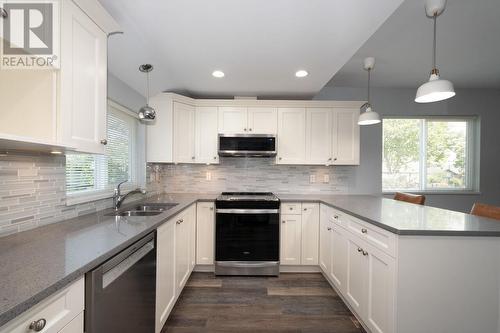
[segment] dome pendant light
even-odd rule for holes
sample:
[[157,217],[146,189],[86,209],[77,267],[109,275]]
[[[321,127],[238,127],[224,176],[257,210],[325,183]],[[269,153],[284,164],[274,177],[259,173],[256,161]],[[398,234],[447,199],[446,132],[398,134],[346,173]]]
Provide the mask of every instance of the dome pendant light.
[[[369,125],[376,124],[381,122],[379,114],[377,112],[373,111],[372,106],[370,102],[370,83],[371,71],[374,68],[375,60],[373,57],[369,57],[364,60],[364,68],[368,73],[367,103],[364,104],[360,109],[361,113],[358,120],[358,125]],[[362,112],[364,108],[365,112]]]
[[425,8],[427,16],[433,19],[434,26],[433,37],[433,67],[431,72],[429,81],[423,84],[418,88],[415,99],[415,102],[420,103],[427,103],[441,101],[455,96],[455,93],[453,85],[450,81],[441,79],[439,73],[439,71],[436,66],[436,27],[437,17],[445,10],[446,0],[427,0],[426,3]]
[[139,118],[142,122],[147,123],[154,121],[156,117],[156,112],[153,108],[149,106],[149,73],[153,70],[153,66],[149,64],[144,64],[139,67],[140,72],[146,73],[147,79],[147,89],[146,102],[146,106],[141,107],[139,111]]

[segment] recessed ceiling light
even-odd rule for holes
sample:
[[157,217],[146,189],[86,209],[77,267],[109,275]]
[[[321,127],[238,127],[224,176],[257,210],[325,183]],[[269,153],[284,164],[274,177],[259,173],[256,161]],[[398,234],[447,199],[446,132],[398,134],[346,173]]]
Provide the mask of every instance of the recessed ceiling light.
[[225,76],[224,72],[223,72],[219,70],[215,70],[214,72],[213,70],[212,76],[216,77],[217,78],[223,78]]
[[304,70],[298,70],[295,74],[296,77],[301,78],[306,77],[308,74],[308,72]]

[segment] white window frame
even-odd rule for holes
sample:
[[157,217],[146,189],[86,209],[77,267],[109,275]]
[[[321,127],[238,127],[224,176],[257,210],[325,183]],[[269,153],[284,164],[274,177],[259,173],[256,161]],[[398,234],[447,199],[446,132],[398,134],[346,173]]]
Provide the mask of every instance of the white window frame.
[[[130,154],[131,158],[130,165],[130,173],[131,181],[122,185],[122,193],[126,193],[142,185],[140,179],[140,161],[138,153],[140,149],[140,142],[138,133],[140,125],[138,121],[137,124],[133,129],[132,137],[135,137],[135,142],[130,148]],[[71,193],[66,193],[66,205],[69,206],[113,197],[114,191],[114,187],[110,187],[103,189],[94,189]],[[107,108],[107,112],[113,112],[120,117],[120,113],[138,120],[138,114],[108,98]],[[98,170],[96,173],[99,174]]]
[[[419,161],[419,181],[421,185],[421,189],[395,189],[385,190],[383,187],[383,175],[381,175],[381,185],[383,194],[393,194],[397,192],[407,192],[425,194],[462,194],[466,195],[475,194],[480,194],[480,118],[477,116],[427,116],[384,116],[383,119],[410,119],[436,121],[445,121],[449,122],[456,121],[463,121],[467,122],[466,162],[467,166],[465,177],[467,186],[466,188],[433,188],[429,189],[425,187],[426,183],[427,170],[426,165],[426,150],[427,122],[421,122],[419,142],[420,146],[419,150],[421,155]],[[384,139],[382,127],[382,173],[383,171],[383,160],[384,148],[383,143]]]

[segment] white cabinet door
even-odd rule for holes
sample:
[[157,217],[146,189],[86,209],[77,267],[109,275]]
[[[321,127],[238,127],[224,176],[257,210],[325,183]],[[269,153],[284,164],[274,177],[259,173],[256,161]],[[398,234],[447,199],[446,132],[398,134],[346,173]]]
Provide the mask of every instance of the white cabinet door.
[[338,165],[359,165],[360,161],[360,141],[359,126],[357,123],[359,116],[359,109],[335,109],[334,113],[333,132],[333,164]]
[[313,204],[303,203],[302,206],[303,211],[302,214],[301,246],[301,265],[318,265],[319,239],[319,218],[320,220],[319,204]]
[[331,236],[332,224],[329,220],[330,216],[330,209],[324,205],[320,205],[320,220],[319,243],[319,263],[320,267],[325,274],[329,276],[331,269]]
[[285,265],[300,265],[301,261],[301,215],[282,215],[281,218],[282,220],[280,234],[281,234],[280,241],[280,264]]
[[348,252],[347,275],[347,280],[345,292],[345,297],[357,314],[363,318],[365,313],[367,292],[366,291],[367,258],[363,255],[361,243],[353,237],[348,238]]
[[326,108],[308,108],[306,111],[306,164],[317,164],[326,165],[331,164],[332,156],[332,109]]
[[[173,120],[174,128],[173,126],[174,162],[177,163],[195,163],[195,147],[194,143],[195,133],[195,109],[193,106],[181,103],[174,102]],[[157,145],[162,143],[153,143]]]
[[175,247],[176,226],[175,221],[170,221],[160,226],[157,230],[157,254],[156,299],[156,316],[155,331],[159,333],[167,319],[170,312],[174,305],[176,294],[175,258]]
[[239,133],[237,134],[246,133],[248,129],[247,124],[247,108],[243,107],[218,107],[218,117],[219,115],[218,125],[219,133],[232,134]]
[[395,301],[395,259],[375,248],[371,247],[364,247],[368,253],[367,260],[367,282],[368,288],[366,316],[366,323],[372,332],[377,333],[394,333]]
[[106,137],[107,80],[107,35],[88,16],[71,1],[62,1],[61,30],[61,61],[60,84],[60,108],[59,112],[60,118],[58,125],[60,135],[59,140],[66,145],[77,148],[78,151],[90,153],[103,154]]
[[197,239],[196,246],[196,264],[203,265],[210,265],[214,263],[214,254],[215,222],[214,202],[202,202],[197,204],[197,217],[196,222],[197,226],[196,235]]
[[82,311],[77,317],[76,317],[61,330],[60,329],[59,333],[84,333],[84,315]]
[[176,282],[176,295],[180,294],[189,276],[190,270],[190,237],[189,232],[191,231],[189,227],[189,222],[186,218],[186,211],[176,217],[174,222],[175,224],[175,260]]
[[305,137],[306,133],[306,112],[304,108],[278,108],[278,147],[277,164],[303,164],[305,161],[306,153],[306,142]]
[[156,111],[157,116],[153,124],[145,126],[146,128],[146,154],[147,162],[152,163],[173,163],[173,102],[172,97],[165,93],[161,93],[150,98],[150,104]]
[[218,134],[218,112],[216,107],[196,107],[195,120],[196,118],[195,127],[195,151],[196,163],[219,163],[218,152]]
[[349,247],[347,235],[343,229],[337,225],[331,222],[331,265],[329,274],[331,279],[336,286],[341,292],[345,292],[346,288],[347,277],[348,271],[348,251]]
[[248,132],[255,134],[277,134],[277,108],[255,107],[248,107]]
[[196,262],[196,205],[193,204],[188,208],[186,217],[187,219],[189,231],[189,276],[194,269]]

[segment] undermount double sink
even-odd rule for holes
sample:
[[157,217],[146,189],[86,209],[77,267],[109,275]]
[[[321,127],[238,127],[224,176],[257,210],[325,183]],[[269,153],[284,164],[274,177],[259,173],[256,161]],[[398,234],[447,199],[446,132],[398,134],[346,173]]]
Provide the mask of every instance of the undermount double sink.
[[115,211],[105,215],[112,216],[121,216],[125,217],[142,216],[153,216],[158,215],[165,211],[169,210],[178,205],[177,203],[146,203],[135,206],[133,209]]

